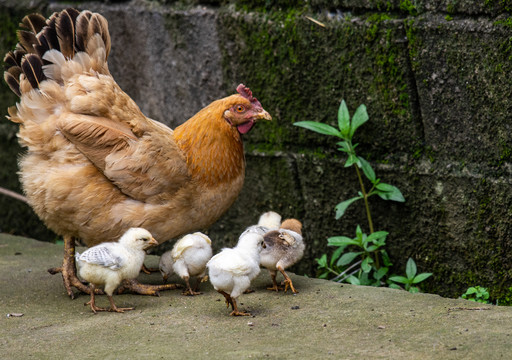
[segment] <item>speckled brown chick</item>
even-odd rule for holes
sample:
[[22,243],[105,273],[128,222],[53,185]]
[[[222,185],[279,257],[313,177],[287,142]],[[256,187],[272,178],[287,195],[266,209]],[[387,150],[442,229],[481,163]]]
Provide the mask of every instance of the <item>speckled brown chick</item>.
[[268,270],[272,279],[273,285],[268,290],[278,291],[283,289],[277,285],[276,279],[277,271],[280,271],[284,275],[285,293],[289,287],[294,294],[298,292],[294,287],[292,281],[284,270],[298,262],[303,256],[305,246],[302,235],[302,226],[301,222],[295,219],[286,219],[278,230],[271,231],[265,234],[264,239],[266,247],[261,253],[260,258],[260,264]]

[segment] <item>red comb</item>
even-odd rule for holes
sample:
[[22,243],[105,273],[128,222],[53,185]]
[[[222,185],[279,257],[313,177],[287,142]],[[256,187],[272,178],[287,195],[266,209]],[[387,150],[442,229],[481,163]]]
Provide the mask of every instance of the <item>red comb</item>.
[[237,86],[236,91],[242,96],[251,102],[256,103],[254,102],[258,102],[259,103],[257,99],[253,97],[252,92],[250,89],[243,84],[241,84]]

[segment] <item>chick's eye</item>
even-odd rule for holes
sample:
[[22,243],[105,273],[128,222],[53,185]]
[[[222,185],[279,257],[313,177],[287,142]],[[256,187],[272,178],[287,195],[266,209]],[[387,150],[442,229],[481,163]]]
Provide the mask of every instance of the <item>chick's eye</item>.
[[237,105],[235,108],[238,113],[244,112],[245,111],[245,107],[242,105]]

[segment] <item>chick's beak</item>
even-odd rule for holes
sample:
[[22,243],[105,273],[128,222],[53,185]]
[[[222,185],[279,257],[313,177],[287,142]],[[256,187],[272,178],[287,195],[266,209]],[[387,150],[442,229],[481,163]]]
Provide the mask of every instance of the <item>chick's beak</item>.
[[152,236],[149,242],[148,241],[148,246],[154,246],[158,245],[158,243]]

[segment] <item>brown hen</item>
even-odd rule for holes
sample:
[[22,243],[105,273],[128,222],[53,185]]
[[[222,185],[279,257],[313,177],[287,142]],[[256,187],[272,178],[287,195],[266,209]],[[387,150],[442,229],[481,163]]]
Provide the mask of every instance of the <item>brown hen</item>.
[[[248,88],[241,84],[237,88],[237,94],[215,101],[173,131],[165,125],[144,116],[137,105],[117,84],[109,72],[107,62],[111,44],[107,20],[98,13],[68,9],[52,15],[48,20],[38,14],[27,15],[22,21],[23,30],[18,31],[19,45],[5,56],[6,70],[3,76],[12,90],[20,96],[20,102],[9,109],[9,120],[20,124],[18,136],[20,143],[28,149],[20,160],[20,180],[30,205],[49,228],[64,237],[65,247],[64,262],[62,268],[50,269],[53,273],[62,272],[67,293],[73,297],[72,286],[86,292],[88,288],[77,279],[74,258],[74,239],[78,238],[88,246],[116,240],[131,227],[143,227],[150,231],[159,243],[189,233],[206,228],[216,221],[235,201],[243,185],[245,164],[241,134],[247,133],[258,119],[272,120]],[[137,292],[155,294],[156,288],[147,288],[133,282],[128,288]]]

